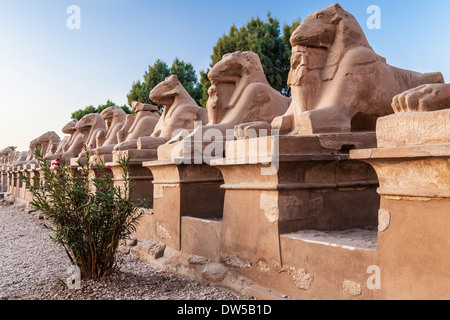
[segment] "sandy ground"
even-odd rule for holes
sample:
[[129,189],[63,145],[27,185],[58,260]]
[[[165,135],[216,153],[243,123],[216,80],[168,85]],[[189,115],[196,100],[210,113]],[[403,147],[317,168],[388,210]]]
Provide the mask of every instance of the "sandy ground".
[[81,289],[69,289],[61,281],[68,278],[71,274],[69,261],[63,249],[50,239],[50,231],[44,227],[46,221],[9,205],[0,205],[0,300],[170,300],[241,300],[246,298],[225,289],[217,287],[204,286],[171,273],[162,271],[130,255],[117,254],[121,261],[119,269],[108,278],[98,282],[90,281],[81,281]]

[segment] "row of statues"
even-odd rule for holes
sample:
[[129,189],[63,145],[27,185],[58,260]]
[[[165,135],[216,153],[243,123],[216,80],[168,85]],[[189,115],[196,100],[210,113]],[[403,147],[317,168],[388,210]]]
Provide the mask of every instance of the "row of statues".
[[336,4],[308,16],[295,31],[290,39],[292,47],[291,66],[288,82],[292,92],[292,98],[283,96],[269,85],[258,55],[252,52],[236,52],[225,55],[210,71],[208,75],[211,85],[206,109],[199,107],[182,85],[176,75],[171,75],[151,91],[150,98],[153,102],[165,106],[160,117],[156,112],[157,106],[136,102],[132,102],[133,115],[126,114],[121,108],[113,106],[104,110],[99,114],[87,114],[80,120],[71,120],[62,130],[67,136],[61,140],[54,132],[50,131],[31,141],[27,159],[16,160],[15,165],[36,163],[34,151],[38,147],[50,161],[61,155],[67,161],[73,158],[84,158],[83,146],[87,146],[93,157],[108,157],[129,150],[153,150],[171,141],[175,131],[182,129],[193,131],[195,122],[201,122],[204,129],[214,128],[224,133],[228,129],[235,129],[236,139],[245,138],[248,129],[269,128],[278,129],[281,135],[302,135],[374,131],[377,118],[396,112],[418,110],[429,110],[449,107],[450,101],[449,86],[444,84],[442,73],[421,73],[401,69],[388,65],[385,59],[373,51],[356,19]]

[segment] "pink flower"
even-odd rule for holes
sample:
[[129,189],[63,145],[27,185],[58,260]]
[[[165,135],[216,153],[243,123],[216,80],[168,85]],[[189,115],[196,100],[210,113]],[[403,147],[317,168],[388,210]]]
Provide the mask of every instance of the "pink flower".
[[110,165],[107,166],[108,169],[112,169],[112,166]]

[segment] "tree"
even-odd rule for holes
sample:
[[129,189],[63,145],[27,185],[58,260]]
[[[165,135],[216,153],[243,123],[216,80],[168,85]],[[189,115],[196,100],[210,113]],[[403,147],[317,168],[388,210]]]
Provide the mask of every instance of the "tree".
[[143,77],[143,81],[139,80],[133,83],[130,91],[127,97],[129,106],[134,101],[138,101],[142,103],[155,104],[150,100],[149,95],[152,89],[166,78],[172,74],[176,75],[181,83],[196,102],[199,103],[202,96],[202,91],[192,64],[183,61],[176,57],[169,69],[167,64],[159,59],[152,65],[149,66]]
[[[110,100],[106,100],[108,101],[106,103],[102,105],[98,105],[97,109],[94,106],[90,105],[83,109],[80,109],[72,113],[72,118],[75,119],[79,120],[84,116],[87,114],[94,113],[100,113],[105,109],[111,106],[117,106],[116,104]],[[122,108],[125,112],[129,114],[133,112],[132,111],[131,108],[126,105],[122,105],[124,106],[118,106],[118,107]]]
[[[286,96],[290,96],[290,89],[287,83],[288,74],[290,69],[290,58],[291,54],[290,37],[300,23],[299,18],[290,25],[283,25],[283,34],[281,34],[280,25],[279,21],[271,17],[270,12],[267,16],[267,21],[263,22],[260,18],[253,18],[245,25],[239,29],[234,24],[230,29],[229,34],[219,38],[213,49],[210,67],[211,69],[217,62],[221,60],[224,54],[239,51],[254,51],[259,57],[269,84],[275,89],[279,91]],[[208,98],[207,92],[211,84],[207,76],[210,69],[200,72],[202,91],[202,98],[200,102],[202,106],[206,106]]]

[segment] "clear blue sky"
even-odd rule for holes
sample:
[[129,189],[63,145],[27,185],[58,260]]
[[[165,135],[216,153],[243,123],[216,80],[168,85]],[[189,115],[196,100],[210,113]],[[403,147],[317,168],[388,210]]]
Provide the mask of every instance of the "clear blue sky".
[[[231,25],[241,26],[253,17],[265,18],[268,11],[284,25],[337,2],[321,0],[229,0],[225,1],[209,0],[69,0],[0,0],[0,149],[8,145],[16,145],[22,150],[27,150],[29,141],[47,131],[55,131],[62,137],[61,128],[68,122],[73,111],[92,104],[96,106],[110,99],[119,104],[125,104],[132,82],[142,78],[144,71],[159,58],[171,64],[175,57],[191,63],[198,72],[209,66],[213,47],[219,37],[228,32]],[[449,83],[450,74],[450,0],[419,1],[415,0],[340,0],[341,6],[357,18],[374,50],[386,58],[388,63],[395,66],[423,72],[441,71]],[[81,11],[81,30],[69,30],[65,24],[69,15],[66,11],[69,5],[78,5]],[[369,15],[366,11],[369,5],[378,5],[381,10],[381,30],[370,30],[365,26]]]

